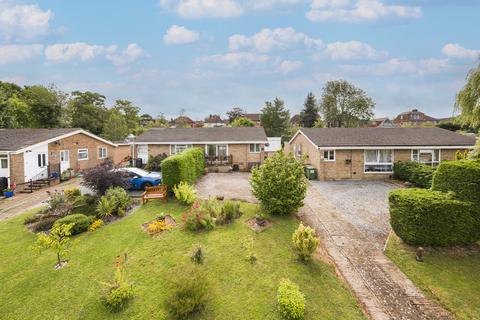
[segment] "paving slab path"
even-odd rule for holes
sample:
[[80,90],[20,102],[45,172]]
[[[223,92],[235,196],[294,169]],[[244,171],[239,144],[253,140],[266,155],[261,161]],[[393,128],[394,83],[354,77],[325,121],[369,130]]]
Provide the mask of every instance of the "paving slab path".
[[338,271],[352,289],[364,309],[371,319],[378,320],[392,319],[399,320],[442,320],[453,319],[452,315],[435,303],[429,300],[384,254],[377,241],[373,240],[370,234],[361,228],[344,213],[329,199],[328,195],[324,195],[314,185],[310,184],[308,189],[304,207],[300,210],[298,215],[302,221],[315,228],[328,254],[336,266]]

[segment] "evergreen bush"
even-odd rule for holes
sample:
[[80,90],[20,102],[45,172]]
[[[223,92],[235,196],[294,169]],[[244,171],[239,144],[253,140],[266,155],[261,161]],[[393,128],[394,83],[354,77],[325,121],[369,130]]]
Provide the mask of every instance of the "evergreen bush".
[[448,192],[454,192],[458,198],[470,201],[480,202],[480,161],[476,160],[461,160],[457,161],[445,161],[440,164],[434,176],[433,180],[432,189],[437,191]]

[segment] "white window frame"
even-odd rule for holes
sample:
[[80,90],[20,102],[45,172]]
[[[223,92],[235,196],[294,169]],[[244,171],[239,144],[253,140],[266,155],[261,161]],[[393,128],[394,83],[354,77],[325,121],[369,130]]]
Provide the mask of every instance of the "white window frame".
[[[77,157],[78,161],[82,161],[89,160],[89,153],[88,149],[84,148],[85,149],[78,149],[77,152]],[[81,158],[80,155],[81,154],[83,153],[86,153],[86,158]]]
[[[388,174],[393,173],[394,155],[394,149],[365,149],[364,152],[364,174]],[[385,163],[387,162],[378,162],[379,157],[379,151],[384,151],[387,150],[391,151],[391,162]],[[379,166],[383,165],[387,166],[388,164],[391,168],[392,169],[389,171],[366,171],[366,167],[369,165],[375,165]],[[366,159],[366,155],[367,151],[376,151],[377,153],[377,162],[367,162]]]
[[[98,147],[98,159],[106,159],[108,155],[107,154],[107,148],[105,147]],[[102,150],[104,150],[104,154],[102,157]]]
[[215,157],[218,157],[219,155],[218,149],[219,151],[219,146],[226,146],[226,157],[230,156],[229,155],[229,145],[227,144],[206,144],[205,147],[205,154],[207,158],[209,156],[208,151],[208,146],[211,145],[215,146]]
[[[428,165],[430,164],[433,167],[440,164],[441,160],[441,149],[412,149],[411,152],[411,161],[422,163]],[[431,153],[432,155],[432,162],[426,162],[419,160],[421,159],[421,155],[422,153],[426,154],[427,153]],[[438,151],[438,157],[436,160],[435,157],[435,151]],[[414,156],[415,151],[417,151],[417,157]]]
[[47,167],[47,154],[44,152],[41,152],[37,153],[37,167],[39,168],[43,168]]
[[[70,161],[70,159],[69,154],[70,156],[69,150],[61,150],[60,153],[60,160],[61,162],[65,162]],[[65,156],[66,154],[66,158]]]
[[294,150],[294,155],[296,158],[300,158],[302,155],[302,145],[300,144],[294,144],[293,148]]
[[[336,153],[334,149],[324,149],[323,152],[322,158],[324,162],[335,162],[336,160]],[[330,159],[330,157],[333,153],[333,159]],[[325,153],[327,153],[327,157],[325,157]]]
[[[188,149],[190,149],[194,146],[191,144],[171,144],[170,147],[170,155],[174,155]],[[181,149],[180,151],[177,149]],[[182,146],[181,147],[181,148],[178,147]]]
[[[249,153],[260,153],[261,151],[261,145],[259,144],[249,144]],[[253,152],[252,149],[252,145],[253,147]]]
[[[8,154],[0,154],[0,169],[9,169],[9,158]],[[3,163],[5,163],[4,161],[6,161],[6,166],[7,167],[3,167],[2,164]]]

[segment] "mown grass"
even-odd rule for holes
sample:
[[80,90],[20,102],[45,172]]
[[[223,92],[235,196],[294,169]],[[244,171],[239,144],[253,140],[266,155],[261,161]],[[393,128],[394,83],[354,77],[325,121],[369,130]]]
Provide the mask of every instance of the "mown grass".
[[[25,216],[14,218],[0,223],[0,319],[168,319],[164,303],[166,297],[173,291],[172,281],[189,268],[191,251],[199,244],[203,246],[205,253],[204,269],[210,284],[208,307],[195,319],[279,319],[276,303],[276,291],[280,278],[287,277],[298,284],[307,298],[306,319],[365,319],[352,294],[335,275],[332,266],[316,260],[307,264],[299,263],[291,249],[291,235],[299,223],[294,217],[274,217],[274,226],[257,235],[244,224],[245,220],[253,216],[257,207],[247,204],[241,204],[245,214],[231,225],[218,227],[213,232],[193,233],[178,227],[153,239],[142,230],[141,225],[163,212],[173,215],[180,222],[180,215],[186,208],[174,202],[166,204],[147,204],[127,217],[93,232],[84,233],[73,238],[75,242],[70,251],[69,264],[61,270],[54,270],[55,257],[52,252],[45,252],[40,255],[29,249],[35,239],[35,235],[29,232],[22,223]],[[117,314],[110,314],[100,301],[101,282],[112,279],[115,256],[128,253],[127,268],[129,279],[135,283],[136,296],[127,309]],[[254,237],[258,262],[252,265],[244,259],[246,254],[241,242],[248,236]]]
[[455,315],[457,319],[480,319],[480,252],[474,250],[458,249],[440,250],[428,249],[425,254],[425,261],[420,263],[415,260],[415,248],[404,244],[396,235],[392,234],[389,239],[386,250],[386,255],[420,288],[431,298],[436,300]]

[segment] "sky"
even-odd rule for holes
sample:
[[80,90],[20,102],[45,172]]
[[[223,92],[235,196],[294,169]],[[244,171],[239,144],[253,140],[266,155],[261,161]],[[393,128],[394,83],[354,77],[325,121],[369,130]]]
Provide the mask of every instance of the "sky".
[[117,99],[129,99],[146,113],[156,116],[163,114],[170,119],[183,111],[194,119],[200,120],[211,114],[222,114],[233,107],[240,107],[249,112],[259,112],[266,101],[278,97],[284,100],[292,115],[300,111],[307,93],[313,92],[319,99],[326,81],[344,79],[363,89],[376,102],[375,111],[376,117],[391,116],[415,108],[435,117],[449,117],[453,113],[456,92],[464,85],[468,71],[479,64],[480,48],[479,28],[480,0],[406,0],[402,1],[382,0],[156,0],[128,1],[124,0],[70,1],[0,0],[0,80],[26,85],[54,83],[59,89],[69,92],[74,90],[99,92],[107,97],[109,106]]

